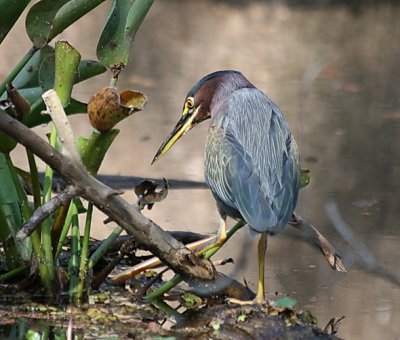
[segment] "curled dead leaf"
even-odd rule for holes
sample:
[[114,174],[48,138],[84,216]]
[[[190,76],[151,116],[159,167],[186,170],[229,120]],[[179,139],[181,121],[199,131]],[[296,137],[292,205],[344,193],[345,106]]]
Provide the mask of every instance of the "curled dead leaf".
[[113,128],[116,124],[133,113],[143,109],[147,102],[146,96],[142,93],[129,90],[124,91],[118,94],[117,89],[113,87],[109,87],[102,89],[93,95],[88,104],[88,109],[87,107],[90,122],[92,126],[101,132],[106,132]]

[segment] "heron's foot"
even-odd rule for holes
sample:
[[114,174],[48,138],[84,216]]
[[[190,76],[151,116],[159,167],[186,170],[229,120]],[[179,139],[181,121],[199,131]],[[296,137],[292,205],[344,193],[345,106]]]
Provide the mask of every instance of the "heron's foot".
[[263,304],[267,302],[264,298],[259,298],[257,297],[252,300],[241,300],[233,298],[228,298],[227,301],[228,303],[240,305],[259,305]]

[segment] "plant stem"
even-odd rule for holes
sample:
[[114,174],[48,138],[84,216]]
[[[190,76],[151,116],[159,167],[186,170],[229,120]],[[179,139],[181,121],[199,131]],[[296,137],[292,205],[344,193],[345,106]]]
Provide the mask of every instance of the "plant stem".
[[93,209],[93,204],[89,202],[86,215],[86,220],[83,240],[82,243],[82,248],[80,260],[79,277],[79,281],[75,298],[75,302],[79,304],[82,302],[82,299],[86,278],[88,272],[87,269],[88,260],[87,258],[88,256],[88,252],[91,226]]
[[[45,258],[45,262],[48,268],[50,284],[53,288],[55,281],[55,270],[53,258],[53,254],[51,232],[51,227],[50,218],[48,218],[42,222],[41,242],[44,252]],[[47,203],[51,199],[53,176],[53,171],[51,167],[47,165],[45,172],[45,177],[43,187],[43,195],[42,204]],[[57,133],[54,124],[52,124],[50,136],[50,145],[54,147],[56,146],[57,138]]]
[[33,153],[27,149],[26,148],[26,152],[28,160],[30,172],[32,189],[33,190],[34,204],[34,208],[37,209],[41,204],[41,191],[38,173],[36,162]]
[[[164,294],[181,282],[183,281],[183,277],[179,274],[174,276],[171,280],[166,283],[161,287],[155,291],[149,294],[144,299],[150,301],[160,298]],[[210,249],[204,254],[204,258],[207,259],[211,258],[236,232],[246,224],[246,221],[240,220],[227,232],[227,236],[224,242]]]
[[88,269],[91,271],[101,257],[105,254],[110,246],[118,237],[124,229],[118,226],[113,231],[101,244],[92,255],[89,260],[88,265]]
[[0,283],[13,278],[26,271],[29,269],[29,265],[23,265],[15,269],[0,275]]
[[79,275],[79,267],[80,259],[79,261],[80,243],[80,237],[79,226],[78,213],[76,205],[73,199],[71,206],[72,208],[72,216],[71,239],[71,252],[69,261],[68,266],[68,270],[70,278],[70,283],[69,292],[70,300],[73,301],[75,296],[78,283]]
[[73,204],[70,204],[64,223],[64,225],[59,238],[57,248],[54,257],[55,261],[58,258],[61,252],[64,242],[65,239],[68,233],[72,221],[74,209]]

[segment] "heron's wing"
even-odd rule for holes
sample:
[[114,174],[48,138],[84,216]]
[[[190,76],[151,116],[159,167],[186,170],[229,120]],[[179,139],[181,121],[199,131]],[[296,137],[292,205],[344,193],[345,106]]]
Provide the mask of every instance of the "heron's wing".
[[[223,138],[219,137],[224,142],[215,143],[213,153],[225,155],[223,161],[218,163],[219,173],[206,178],[215,194],[225,203],[236,208],[253,228],[259,231],[266,231],[277,232],[285,225],[293,210],[297,199],[299,172],[297,150],[284,117],[275,104],[270,101],[265,95],[255,89],[241,89],[232,96],[228,106],[228,112],[221,116],[220,125],[216,124],[223,133]],[[212,144],[209,140],[208,147]],[[206,165],[206,176],[208,170]]]

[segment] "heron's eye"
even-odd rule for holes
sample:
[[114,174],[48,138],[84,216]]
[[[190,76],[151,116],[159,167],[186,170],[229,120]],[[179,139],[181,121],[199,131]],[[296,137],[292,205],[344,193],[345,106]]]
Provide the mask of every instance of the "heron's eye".
[[190,97],[188,100],[187,98],[186,105],[186,106],[188,110],[192,110],[194,107],[194,103],[192,99]]

